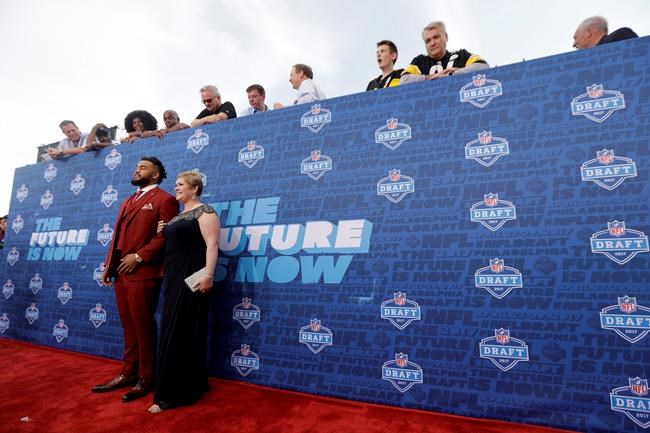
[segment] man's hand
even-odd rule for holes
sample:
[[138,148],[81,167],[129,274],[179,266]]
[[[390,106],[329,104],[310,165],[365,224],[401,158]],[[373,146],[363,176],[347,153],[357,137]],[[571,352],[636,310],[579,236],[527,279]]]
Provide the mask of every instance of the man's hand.
[[445,69],[435,74],[426,75],[426,80],[434,80],[440,78],[451,76],[452,74],[460,68],[455,68],[451,68]]
[[206,119],[205,117],[200,119],[197,118],[192,121],[190,126],[193,127],[201,126],[207,123],[205,119]]
[[130,273],[136,269],[138,262],[136,259],[136,255],[133,253],[127,255],[120,260],[120,264],[117,269],[118,274],[123,274]]
[[62,156],[63,156],[63,150],[62,150],[55,148],[49,148],[47,151],[49,156],[54,159],[58,158]]
[[107,267],[106,269],[102,275],[101,280],[102,284],[106,286],[111,286],[112,284],[112,282],[109,275],[109,270]]

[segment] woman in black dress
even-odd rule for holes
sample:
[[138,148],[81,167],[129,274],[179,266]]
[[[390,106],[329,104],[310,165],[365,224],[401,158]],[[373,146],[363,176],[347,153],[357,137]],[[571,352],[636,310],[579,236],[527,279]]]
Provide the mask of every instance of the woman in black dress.
[[[200,202],[198,197],[202,191],[202,181],[200,173],[189,171],[178,174],[175,186],[176,198],[184,207],[183,212],[167,223],[160,221],[159,226],[166,240],[165,257],[164,301],[159,346],[154,385],[154,403],[148,410],[153,413],[174,407],[193,403],[209,388],[207,366],[207,327],[210,296],[217,259],[220,224],[214,209]],[[193,292],[184,280],[201,269],[205,271],[193,286]]]

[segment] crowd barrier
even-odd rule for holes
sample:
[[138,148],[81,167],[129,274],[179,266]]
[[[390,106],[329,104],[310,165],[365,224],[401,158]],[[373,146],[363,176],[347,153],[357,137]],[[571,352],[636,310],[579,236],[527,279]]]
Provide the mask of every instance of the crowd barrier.
[[640,431],[650,426],[650,336],[649,172],[650,166],[650,39],[644,38],[434,81],[320,101],[180,132],[16,170],[1,270],[0,329],[1,337],[114,358],[121,356],[122,335],[112,289],[98,284],[119,203],[133,192],[131,173],[141,155],[158,155],[171,175],[161,186],[171,192],[175,173],[196,168],[206,181],[203,199],[220,213],[222,234],[210,322],[209,367],[213,375],[309,393],[461,415],[539,424],[587,432]]

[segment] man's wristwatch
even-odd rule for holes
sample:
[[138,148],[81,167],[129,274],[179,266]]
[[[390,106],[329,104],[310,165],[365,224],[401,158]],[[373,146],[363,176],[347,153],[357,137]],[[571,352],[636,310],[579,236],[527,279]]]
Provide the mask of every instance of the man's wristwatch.
[[134,253],[135,258],[136,262],[141,263],[142,263],[143,259],[136,253]]

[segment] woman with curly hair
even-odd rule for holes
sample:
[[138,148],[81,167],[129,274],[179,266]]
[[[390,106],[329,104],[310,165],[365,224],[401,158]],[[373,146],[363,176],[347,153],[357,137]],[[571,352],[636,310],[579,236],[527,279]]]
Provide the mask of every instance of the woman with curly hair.
[[126,116],[124,125],[125,129],[129,134],[121,140],[122,143],[126,142],[131,143],[139,139],[154,136],[153,132],[157,130],[157,120],[151,114],[144,110],[136,110],[131,112]]

